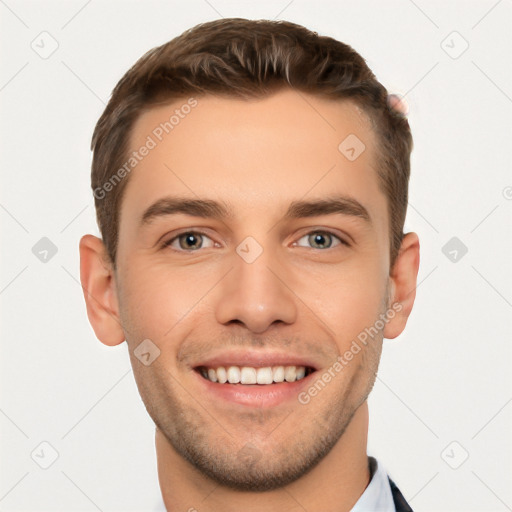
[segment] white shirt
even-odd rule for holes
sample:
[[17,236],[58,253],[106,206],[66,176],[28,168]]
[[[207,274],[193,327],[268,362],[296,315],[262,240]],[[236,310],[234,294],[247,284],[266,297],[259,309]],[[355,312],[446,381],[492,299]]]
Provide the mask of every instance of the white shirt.
[[387,473],[381,464],[373,457],[369,457],[370,461],[370,466],[372,474],[371,481],[350,512],[396,512],[395,506]]
[[[370,482],[350,512],[396,512],[393,498],[387,474],[382,465],[373,457],[369,457],[370,461],[371,478]],[[161,498],[153,512],[166,512],[165,506]]]

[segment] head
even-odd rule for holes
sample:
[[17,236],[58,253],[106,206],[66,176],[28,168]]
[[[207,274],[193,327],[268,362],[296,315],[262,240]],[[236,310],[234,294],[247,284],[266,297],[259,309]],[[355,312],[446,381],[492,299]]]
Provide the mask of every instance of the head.
[[[403,234],[407,204],[412,138],[406,117],[388,103],[388,94],[358,53],[347,45],[288,22],[225,19],[200,25],[146,54],[119,80],[93,134],[92,186],[102,240],[88,235],[81,240],[81,274],[89,317],[99,339],[108,346],[127,342],[138,388],[147,409],[161,433],[177,453],[213,480],[238,489],[267,490],[294,481],[321,461],[338,442],[373,387],[384,337],[393,338],[402,332],[412,308],[420,251],[415,233]],[[310,385],[330,371],[330,382],[315,393],[301,388],[295,400],[257,408],[215,400],[203,393],[201,370],[207,361],[234,353],[287,354],[311,366]],[[136,356],[142,340],[149,340],[155,359],[147,366]],[[246,452],[248,440],[255,453],[248,471]]]

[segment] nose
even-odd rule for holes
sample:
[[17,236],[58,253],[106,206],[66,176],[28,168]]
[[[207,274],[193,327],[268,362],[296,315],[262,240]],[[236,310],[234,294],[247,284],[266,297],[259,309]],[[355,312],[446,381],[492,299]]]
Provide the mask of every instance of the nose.
[[225,325],[232,323],[240,323],[254,333],[262,333],[275,323],[291,324],[295,322],[297,313],[297,298],[289,283],[292,279],[289,273],[280,265],[270,250],[264,250],[256,260],[250,263],[235,253],[233,259],[233,268],[220,283],[217,291],[216,316],[217,321]]

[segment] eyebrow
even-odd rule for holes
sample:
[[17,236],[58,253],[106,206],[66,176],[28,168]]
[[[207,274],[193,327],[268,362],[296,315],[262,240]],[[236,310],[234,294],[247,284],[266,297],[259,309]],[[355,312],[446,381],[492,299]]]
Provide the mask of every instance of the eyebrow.
[[[234,218],[234,212],[228,204],[207,199],[196,199],[177,197],[165,197],[158,200],[146,209],[142,215],[140,225],[148,224],[156,218],[177,214],[182,214],[199,217],[221,220]],[[293,201],[289,206],[284,216],[285,220],[336,214],[340,214],[359,218],[372,225],[371,218],[368,211],[360,202],[353,198],[345,196],[337,196],[307,201]]]

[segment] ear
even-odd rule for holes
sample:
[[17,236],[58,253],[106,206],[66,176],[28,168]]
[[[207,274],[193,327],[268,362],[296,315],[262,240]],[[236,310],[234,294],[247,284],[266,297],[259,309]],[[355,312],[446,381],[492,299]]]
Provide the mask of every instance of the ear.
[[420,257],[420,253],[419,240],[417,234],[412,232],[406,234],[403,238],[399,252],[394,265],[390,273],[390,289],[388,307],[394,310],[396,314],[389,320],[384,329],[384,338],[392,339],[401,334],[405,327],[409,316],[412,310],[416,294],[417,279]]
[[114,346],[124,342],[125,336],[119,318],[118,305],[115,282],[115,275],[106,253],[105,247],[101,239],[92,235],[86,235],[81,238],[79,246],[80,256],[80,278],[86,304],[88,318],[97,337],[105,345]]

